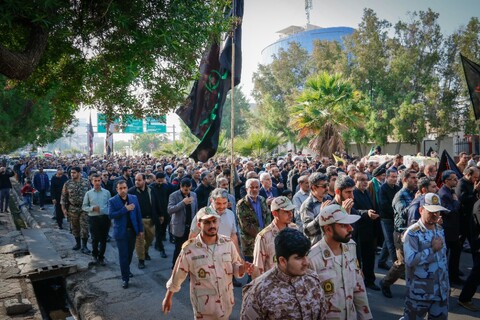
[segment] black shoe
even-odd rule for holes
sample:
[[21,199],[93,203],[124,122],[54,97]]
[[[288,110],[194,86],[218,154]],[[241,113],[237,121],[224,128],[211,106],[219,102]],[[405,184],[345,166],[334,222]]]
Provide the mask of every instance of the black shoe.
[[151,259],[151,258],[147,252],[145,255],[145,260],[150,261]]
[[388,298],[392,298],[393,296],[391,292],[390,287],[383,284],[383,281],[380,282],[381,290],[382,294],[386,297]]
[[111,241],[111,237],[109,236],[107,236],[106,242],[110,242]]
[[385,270],[390,270],[390,266],[389,266],[385,263],[380,263],[376,266],[379,268]]
[[99,258],[98,260],[98,264],[101,266],[106,266],[106,264],[104,258]]
[[145,267],[145,265],[143,260],[139,260],[138,267],[138,269],[144,269]]
[[72,250],[76,251],[80,249],[81,248],[80,244],[77,243],[72,249]]
[[375,291],[379,291],[382,289],[374,283],[365,283],[365,287]]
[[172,238],[171,237],[169,241],[171,242],[169,243],[175,244],[175,240]]
[[127,289],[129,286],[128,282],[127,281],[123,281],[122,283],[122,287],[123,289]]
[[81,248],[81,252],[88,255],[89,254],[92,252],[85,246]]
[[6,208],[5,213],[10,213],[9,209],[7,209]]
[[237,280],[238,279],[233,278],[233,286],[236,287],[242,287],[243,285],[242,283]]
[[93,264],[98,265],[99,263],[99,259],[97,257],[93,257]]
[[167,258],[168,257],[164,250],[162,250],[160,254],[162,258]]
[[458,274],[461,278],[462,277],[466,275],[460,270],[458,270]]
[[129,278],[133,278],[134,276],[130,271],[129,276]]
[[52,216],[52,220],[56,220],[57,219],[56,216]]

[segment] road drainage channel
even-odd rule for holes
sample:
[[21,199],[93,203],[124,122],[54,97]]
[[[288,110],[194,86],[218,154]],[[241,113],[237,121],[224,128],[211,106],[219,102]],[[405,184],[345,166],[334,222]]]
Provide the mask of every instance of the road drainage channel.
[[72,304],[67,295],[64,277],[55,277],[46,279],[34,281],[32,283],[42,316],[43,320],[70,320],[77,319],[75,316],[76,313],[72,306]]

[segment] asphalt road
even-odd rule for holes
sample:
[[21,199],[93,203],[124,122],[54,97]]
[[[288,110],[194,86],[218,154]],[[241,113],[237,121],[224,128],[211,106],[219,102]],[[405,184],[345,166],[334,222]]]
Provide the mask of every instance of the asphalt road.
[[[151,248],[150,253],[152,260],[146,262],[146,268],[142,270],[137,268],[138,261],[134,255],[131,270],[134,275],[127,290],[121,288],[120,272],[118,262],[118,252],[114,241],[108,242],[106,257],[107,267],[94,267],[83,273],[74,277],[78,282],[78,286],[88,298],[89,311],[98,313],[106,319],[192,319],[193,315],[189,295],[189,288],[188,279],[184,283],[180,292],[174,295],[172,310],[167,316],[161,312],[161,304],[166,292],[165,285],[171,273],[172,257],[174,246],[167,241],[165,242],[168,259],[162,259],[157,251]],[[390,288],[394,296],[391,300],[382,296],[380,291],[367,290],[371,310],[375,319],[398,319],[402,316],[405,293],[405,281],[400,280]],[[45,211],[33,210],[32,213],[42,228],[49,229],[47,234],[57,234],[56,240],[60,234],[64,240],[55,244],[64,248],[74,246],[74,240],[67,230],[57,230],[55,222],[51,218],[53,214],[53,208],[50,204]],[[451,294],[449,319],[458,319],[467,320],[479,319],[480,312],[474,313],[459,307],[457,303],[461,288],[453,287]],[[241,288],[235,288],[234,290],[236,304],[231,319],[239,319],[239,314],[242,295]],[[472,265],[471,254],[462,253],[461,268],[464,273],[468,275]],[[377,282],[385,275],[385,270],[376,270]],[[480,307],[480,295],[478,289],[473,301]],[[247,279],[242,279],[243,283]],[[64,225],[68,225],[65,221]]]

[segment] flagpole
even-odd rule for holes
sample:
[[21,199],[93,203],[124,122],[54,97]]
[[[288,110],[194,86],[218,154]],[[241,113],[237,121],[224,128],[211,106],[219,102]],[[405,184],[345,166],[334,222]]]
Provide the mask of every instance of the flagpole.
[[233,13],[232,15],[234,24],[233,25],[231,37],[232,41],[232,57],[231,62],[232,60],[231,69],[231,93],[230,91],[231,99],[231,128],[230,132],[231,136],[231,162],[230,185],[230,191],[233,196],[234,194],[234,182],[236,174],[236,171],[234,157],[234,123],[235,117],[234,118],[235,110],[234,99],[235,77],[235,30],[237,26],[236,15],[236,10],[235,6],[237,1],[233,0]]

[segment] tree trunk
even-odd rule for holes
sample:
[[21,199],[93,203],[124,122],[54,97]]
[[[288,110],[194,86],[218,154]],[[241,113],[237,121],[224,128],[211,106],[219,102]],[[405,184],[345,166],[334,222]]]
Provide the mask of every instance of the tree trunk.
[[398,141],[396,145],[395,154],[399,154],[400,153],[400,149],[402,142],[400,141]]
[[28,22],[30,30],[29,40],[24,52],[13,52],[0,45],[0,73],[11,79],[21,80],[25,80],[33,73],[45,51],[48,40],[48,32],[43,28]]
[[358,156],[361,158],[363,158],[363,151],[360,144],[358,143],[356,144],[357,148]]

